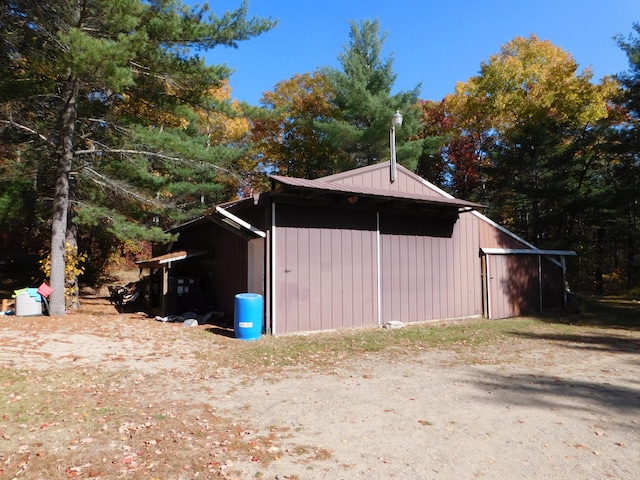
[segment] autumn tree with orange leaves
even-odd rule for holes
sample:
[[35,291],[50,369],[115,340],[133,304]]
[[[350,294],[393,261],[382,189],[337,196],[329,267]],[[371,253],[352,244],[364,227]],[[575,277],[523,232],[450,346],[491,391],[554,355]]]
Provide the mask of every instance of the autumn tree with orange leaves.
[[334,118],[338,113],[332,102],[333,92],[327,79],[319,72],[294,75],[291,79],[280,81],[273,91],[265,92],[261,100],[263,111],[254,118],[252,132],[256,151],[260,152],[263,169],[283,175],[305,178],[315,178],[335,173],[339,162],[339,154],[317,128],[317,122]]

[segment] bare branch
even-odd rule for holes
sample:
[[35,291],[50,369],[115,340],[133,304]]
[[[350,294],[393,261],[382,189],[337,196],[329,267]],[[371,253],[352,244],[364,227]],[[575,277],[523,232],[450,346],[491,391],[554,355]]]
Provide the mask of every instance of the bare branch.
[[88,149],[86,150],[76,150],[74,155],[99,154],[105,154],[109,153],[122,154],[131,154],[147,156],[152,156],[165,159],[172,160],[182,160],[182,159],[154,152],[137,150],[131,149]]
[[53,145],[53,142],[49,141],[45,136],[39,133],[31,128],[21,124],[19,124],[12,120],[0,120],[0,123],[11,126],[31,134],[35,135],[42,140],[50,145]]
[[175,87],[179,87],[179,83],[170,77],[166,75],[160,75],[152,73],[150,69],[136,62],[130,61],[129,63],[133,68],[133,72],[141,75],[145,75],[165,82],[170,85]]

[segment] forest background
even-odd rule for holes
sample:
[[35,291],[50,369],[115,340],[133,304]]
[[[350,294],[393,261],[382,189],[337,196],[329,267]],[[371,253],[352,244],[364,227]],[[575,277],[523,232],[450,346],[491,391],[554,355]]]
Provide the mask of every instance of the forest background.
[[51,0],[9,0],[0,6],[0,258],[3,268],[49,279],[53,289],[51,313],[62,314],[77,302],[78,281],[95,286],[107,280],[115,261],[147,256],[150,241],[170,241],[167,229],[193,218],[212,205],[269,189],[268,173],[313,178],[388,160],[390,116],[400,110],[405,123],[396,132],[398,162],[455,196],[486,205],[486,215],[541,248],[576,250],[578,255],[569,269],[572,289],[592,293],[629,291],[640,287],[639,222],[640,164],[638,154],[640,99],[640,25],[630,25],[631,33],[616,40],[629,59],[629,71],[595,82],[589,69],[580,71],[571,53],[533,35],[509,40],[494,56],[480,61],[479,74],[457,84],[453,93],[440,100],[421,100],[419,87],[391,94],[397,77],[391,56],[382,56],[386,35],[378,20],[353,21],[345,26],[346,42],[337,64],[280,80],[255,106],[232,99],[229,70],[225,65],[207,65],[201,53],[248,40],[277,27],[275,19],[248,16],[248,3],[220,15],[173,0]]

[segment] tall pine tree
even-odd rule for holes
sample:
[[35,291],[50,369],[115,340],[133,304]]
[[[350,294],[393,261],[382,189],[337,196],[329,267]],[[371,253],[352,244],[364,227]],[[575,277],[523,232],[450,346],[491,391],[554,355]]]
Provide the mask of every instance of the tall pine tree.
[[402,127],[396,130],[398,162],[410,169],[415,170],[422,148],[422,141],[408,141],[420,128],[420,109],[418,104],[419,86],[408,92],[391,93],[397,75],[393,71],[393,59],[391,55],[385,59],[381,57],[386,35],[381,34],[379,21],[350,22],[349,42],[338,58],[343,69],[326,68],[322,71],[329,81],[334,92],[334,103],[339,113],[337,117],[326,121],[318,122],[318,126],[338,153],[339,169],[344,170],[375,163],[389,159],[389,132],[392,114],[399,110],[404,118]]
[[640,23],[634,23],[633,27],[634,33],[626,38],[619,36],[617,40],[620,47],[626,54],[629,62],[629,70],[617,76],[623,88],[618,102],[626,114],[623,120],[612,133],[612,140],[609,144],[610,154],[614,155],[616,160],[611,168],[610,183],[614,185],[615,195],[609,197],[610,201],[615,203],[615,229],[609,238],[617,240],[615,254],[608,255],[616,261],[609,270],[616,267],[625,272],[626,287],[640,287],[640,255],[638,255],[640,227],[640,59]]
[[74,193],[74,182],[85,173],[92,183],[114,191],[127,192],[127,199],[139,199],[139,210],[153,210],[160,206],[162,198],[148,198],[125,183],[111,180],[110,175],[125,170],[139,186],[150,185],[164,174],[161,168],[177,156],[154,148],[151,136],[140,136],[141,127],[154,134],[168,128],[187,130],[189,112],[203,100],[206,91],[230,75],[225,66],[207,66],[197,52],[221,45],[236,47],[238,43],[268,30],[276,24],[269,19],[247,18],[247,1],[237,9],[218,16],[208,12],[208,6],[191,8],[176,0],[55,0],[44,2],[33,0],[9,0],[0,7],[0,25],[2,29],[0,81],[1,122],[4,137],[20,143],[20,148],[38,152],[44,163],[41,168],[52,187],[50,279],[54,292],[51,299],[51,314],[65,314],[65,244],[74,245],[72,219],[74,210],[82,201]]

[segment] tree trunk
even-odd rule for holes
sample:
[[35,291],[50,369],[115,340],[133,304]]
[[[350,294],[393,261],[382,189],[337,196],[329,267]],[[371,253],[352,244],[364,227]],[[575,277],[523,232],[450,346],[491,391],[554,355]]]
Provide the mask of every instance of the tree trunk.
[[74,153],[73,149],[77,112],[77,105],[78,87],[76,78],[71,74],[64,85],[63,96],[65,101],[61,116],[61,147],[58,160],[56,185],[53,203],[53,213],[51,247],[51,261],[50,284],[53,289],[50,301],[50,315],[64,315],[66,311],[65,287],[66,283],[65,266],[65,245],[69,204],[70,176]]

